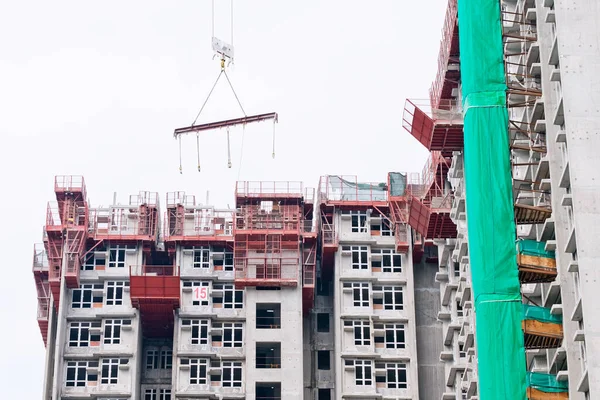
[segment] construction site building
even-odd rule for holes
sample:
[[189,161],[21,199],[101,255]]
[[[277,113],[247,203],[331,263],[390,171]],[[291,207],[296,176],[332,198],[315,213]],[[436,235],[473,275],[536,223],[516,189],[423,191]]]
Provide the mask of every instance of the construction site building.
[[[588,356],[597,350],[598,325],[593,297],[597,279],[594,269],[597,259],[594,250],[598,220],[597,205],[600,198],[600,185],[594,177],[599,161],[593,149],[598,148],[597,121],[593,109],[595,70],[600,53],[597,43],[599,30],[591,25],[599,17],[597,8],[587,1],[572,7],[570,2],[555,0],[508,0],[500,2],[504,50],[511,161],[516,232],[517,271],[521,285],[523,308],[522,328],[527,370],[527,399],[592,399],[600,393],[600,371]],[[437,316],[444,326],[443,345],[440,359],[446,366],[444,399],[479,399],[476,336],[469,254],[469,235],[466,222],[466,208],[462,130],[460,55],[458,43],[457,0],[449,0],[440,52],[437,77],[432,86],[429,102],[407,101],[404,117],[405,128],[437,157],[440,152],[449,169],[441,181],[452,190],[452,199],[449,214],[457,229],[456,236],[445,234],[438,237],[423,233],[427,239],[433,239],[439,245],[439,271],[435,277],[440,285],[441,309]],[[586,31],[585,37],[576,32]]]
[[[338,398],[403,399],[419,398],[419,393],[441,393],[440,385],[431,385],[431,379],[442,375],[435,344],[442,333],[434,318],[416,319],[418,296],[423,296],[422,313],[427,316],[438,307],[434,280],[435,252],[429,254],[407,224],[406,198],[390,195],[390,183],[365,184],[353,177],[323,176],[316,199],[314,190],[293,182],[238,182],[235,190],[236,208],[230,211],[196,203],[195,197],[182,192],[167,193],[165,211],[161,211],[157,194],[145,192],[130,197],[128,204],[89,208],[84,180],[80,177],[60,176],[55,181],[56,203],[49,204],[43,244],[34,246],[33,272],[38,289],[40,330],[47,347],[44,399],[84,398],[160,400],[230,398],[269,399],[287,398],[325,400]],[[406,186],[406,181],[391,173],[394,190]],[[424,266],[426,259],[431,268],[413,267],[413,249]],[[423,190],[419,183],[413,192]]]

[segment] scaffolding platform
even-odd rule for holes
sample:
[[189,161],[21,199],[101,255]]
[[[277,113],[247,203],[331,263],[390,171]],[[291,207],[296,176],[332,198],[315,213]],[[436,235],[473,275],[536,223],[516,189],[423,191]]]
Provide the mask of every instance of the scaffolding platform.
[[139,265],[130,267],[130,296],[133,307],[140,310],[143,332],[145,337],[160,337],[171,338],[173,334],[174,320],[174,310],[180,307],[180,280],[177,268],[170,266]]
[[432,108],[428,101],[410,100],[407,99],[405,105],[402,126],[407,131],[430,151],[441,151],[447,156],[451,156],[453,151],[461,150],[464,146],[463,121],[462,109],[457,101],[445,100],[441,103],[444,108]]

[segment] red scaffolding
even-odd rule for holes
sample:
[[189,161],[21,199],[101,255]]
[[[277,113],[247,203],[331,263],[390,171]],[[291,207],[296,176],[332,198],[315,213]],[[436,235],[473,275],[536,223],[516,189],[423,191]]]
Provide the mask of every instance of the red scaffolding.
[[407,98],[405,105],[403,116],[403,128],[407,131],[430,151],[440,151],[446,156],[451,156],[453,151],[457,151],[462,149],[464,144],[463,131],[463,120],[462,109],[459,101],[455,100],[445,99],[441,100],[440,108],[433,108],[428,100],[408,100]]
[[56,201],[48,204],[45,229],[45,246],[49,267],[49,284],[54,300],[54,306],[58,307],[60,296],[60,288],[61,276],[64,270],[67,287],[72,288],[79,286],[79,280],[80,260],[83,254],[88,234],[88,224],[89,212],[86,197],[86,189],[83,177],[79,176],[56,176],[54,186]]
[[254,286],[297,286],[303,270],[301,266],[302,261],[300,244],[304,233],[304,192],[301,182],[236,182],[236,213],[234,225],[234,258],[235,282],[237,287]]
[[92,234],[92,238],[97,241],[104,240],[127,242],[136,242],[141,241],[146,248],[155,242],[158,236],[159,226],[158,220],[159,214],[159,202],[158,193],[145,191],[141,191],[136,195],[129,196],[129,203],[126,205],[115,205],[105,208],[97,208],[90,210],[90,215],[89,230]]
[[447,177],[451,159],[445,157],[439,152],[431,152],[430,156],[423,171],[422,178],[424,189],[423,196],[419,197],[413,197],[410,204],[409,223],[423,238],[427,239],[450,238],[455,238],[457,234],[457,230],[456,226],[450,217],[450,211],[452,206],[453,194],[449,187],[447,187]]
[[233,226],[235,210],[220,210],[210,206],[197,205],[194,196],[181,192],[167,192],[167,210],[164,217],[163,236],[166,247],[171,255],[175,251],[177,243],[188,245],[218,245],[233,248]]
[[180,307],[180,281],[178,269],[174,266],[137,265],[139,266],[130,266],[130,295],[133,307],[140,309],[143,333],[145,337],[172,337],[174,324],[174,310]]
[[380,214],[381,218],[389,220],[391,226],[394,226],[390,216],[390,205],[388,201],[388,184],[379,182],[375,183],[359,182],[356,176],[349,176],[327,175],[320,178],[318,190],[319,218],[319,228],[321,236],[321,246],[322,250],[321,267],[325,270],[332,270],[334,263],[334,255],[339,245],[339,237],[335,227],[334,219],[335,209],[367,210],[371,209]]
[[460,63],[458,21],[458,10],[457,6],[458,0],[449,0],[442,32],[442,36],[438,58],[438,68],[437,75],[430,89],[431,104],[433,108],[439,108],[443,107],[443,101],[452,99],[454,97],[452,91],[459,87],[460,73]]
[[48,279],[49,267],[48,260],[44,244],[35,244],[34,249],[32,267],[36,288],[38,305],[37,306],[37,319],[41,334],[45,345],[47,344],[48,327],[50,308],[50,288]]

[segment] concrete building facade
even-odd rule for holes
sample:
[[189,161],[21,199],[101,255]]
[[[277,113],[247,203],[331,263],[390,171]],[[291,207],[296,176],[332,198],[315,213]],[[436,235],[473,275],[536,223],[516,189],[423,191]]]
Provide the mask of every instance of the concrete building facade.
[[[593,264],[593,247],[600,189],[594,177],[598,157],[594,153],[598,117],[593,105],[596,94],[593,83],[600,49],[597,44],[598,30],[593,24],[598,10],[595,2],[575,3],[555,0],[506,0],[501,2],[509,127],[516,232],[517,264],[524,308],[523,329],[528,381],[527,398],[558,398],[587,399],[594,398],[597,369],[589,357],[597,332],[593,305],[585,306],[592,298],[595,285],[594,273],[582,265]],[[441,308],[437,317],[443,324],[443,349],[439,358],[445,363],[446,379],[443,399],[478,399],[477,354],[468,239],[462,137],[461,103],[460,62],[456,1],[450,0],[448,6],[440,52],[439,71],[431,90],[431,98],[424,105],[408,100],[404,120],[406,129],[432,152],[432,159],[440,153],[449,169],[438,171],[452,199],[450,207],[441,209],[430,205],[427,217],[447,211],[456,228],[456,235],[429,235],[414,221],[413,227],[438,244],[439,268],[436,278],[440,285]],[[547,386],[531,384],[540,376]]]
[[[366,184],[335,176],[322,178],[316,204],[313,190],[294,184],[239,182],[236,191],[236,210],[222,210],[196,203],[194,197],[181,192],[168,193],[165,212],[160,209],[157,194],[144,192],[131,198],[128,204],[91,209],[85,200],[86,187],[81,177],[56,177],[57,202],[49,204],[44,243],[34,247],[34,275],[38,288],[40,329],[47,345],[46,373],[43,399],[163,400],[182,399],[332,399],[343,398],[406,399],[419,398],[419,391],[436,393],[441,386],[420,383],[419,373],[440,378],[442,369],[429,345],[441,334],[441,327],[429,320],[416,321],[415,276],[419,275],[423,315],[432,314],[438,289],[433,286],[435,270],[425,269],[423,260],[413,266],[412,231],[407,224],[396,224],[392,219],[387,184]],[[417,354],[417,346],[424,348],[422,356]]]

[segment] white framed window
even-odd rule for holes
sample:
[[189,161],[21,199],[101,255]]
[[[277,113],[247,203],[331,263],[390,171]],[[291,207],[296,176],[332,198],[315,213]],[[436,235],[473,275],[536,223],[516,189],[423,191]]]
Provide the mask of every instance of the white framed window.
[[102,359],[101,378],[101,384],[118,384],[118,377],[119,365],[121,364],[121,360],[117,358],[112,358],[108,359]]
[[109,306],[118,305],[123,305],[123,293],[126,287],[129,287],[129,281],[106,281],[106,292],[105,305],[111,305]]
[[379,324],[375,325],[375,330],[383,330],[384,332],[383,336],[375,337],[375,343],[383,343],[384,347],[390,349],[401,349],[405,348],[406,344],[405,331],[405,325],[400,323],[391,323],[389,324]]
[[89,271],[94,270],[98,267],[104,267],[106,264],[106,257],[97,257],[95,251],[92,251],[86,255],[83,263],[81,263],[80,270],[85,271]]
[[172,369],[172,350],[163,349],[160,353],[160,368],[163,369]]
[[222,361],[222,387],[242,387],[242,362],[238,361]]
[[109,253],[108,268],[125,268],[125,262],[126,252],[127,246],[123,245],[113,245],[109,247]]
[[207,379],[208,359],[188,359],[186,363],[190,365],[190,385],[202,385],[207,384]]
[[352,321],[344,321],[344,327],[353,327],[354,344],[358,346],[365,346],[371,344],[371,334],[370,321],[366,320],[354,320]]
[[378,286],[373,288],[374,293],[380,294],[374,297],[374,304],[380,304],[384,310],[403,310],[403,290],[402,286]]
[[131,320],[112,319],[108,319],[104,321],[104,344],[111,344],[115,345],[121,343],[121,336],[122,326],[127,325],[131,325]]
[[100,294],[103,289],[103,284],[81,284],[79,289],[72,289],[72,308],[77,309],[88,308],[92,308],[92,304],[97,302],[102,303],[102,295]]
[[345,360],[345,366],[354,366],[355,385],[360,386],[369,386],[373,384],[373,380],[372,375],[373,375],[372,362],[371,360],[359,360],[356,359],[352,360]]
[[159,369],[160,364],[159,351],[156,349],[150,349],[146,350],[146,369],[148,370]]
[[213,287],[213,305],[217,304],[221,304],[222,308],[231,309],[243,309],[244,291],[242,290],[236,290],[234,284],[214,284]]
[[352,261],[351,266],[352,264],[352,269],[368,270],[368,246],[350,246]]
[[150,389],[145,389],[144,398],[144,400],[171,400],[171,389],[152,388]]
[[343,210],[342,213],[351,216],[352,228],[352,233],[367,233],[367,215],[366,211],[360,210]]
[[369,294],[369,283],[361,282],[346,282],[343,284],[344,288],[352,288],[353,302],[354,307],[369,307],[370,303]]
[[402,258],[400,254],[396,253],[394,249],[371,249],[372,258],[371,262],[372,268],[381,268],[382,272],[387,273],[402,273]]
[[[206,291],[208,294],[210,286],[210,282],[206,281],[184,281],[183,283],[183,287],[189,287],[193,288],[193,290],[205,288]],[[195,306],[208,306],[209,304],[209,296],[205,296],[207,297],[204,299],[196,300],[192,300],[192,305]]]
[[101,321],[94,321],[92,322],[71,322],[69,326],[69,347],[88,347],[92,341],[96,342],[100,342],[100,337],[99,333],[93,333],[89,331],[93,328],[101,329]]
[[95,373],[88,372],[88,368],[98,368],[98,361],[68,361],[67,363],[65,385],[67,387],[86,387],[88,384],[88,382],[97,382],[99,376]]
[[213,335],[212,339],[214,343],[215,342],[222,342],[222,347],[234,347],[241,348],[243,345],[243,323],[225,322],[216,322],[212,324],[214,328],[222,330],[222,335]]
[[198,247],[200,248],[195,247],[193,251],[193,265],[192,263],[193,268],[197,268],[208,269],[210,268],[210,251],[208,247]]
[[407,365],[404,363],[393,362],[391,363],[376,363],[376,370],[385,370],[385,375],[378,375],[375,380],[379,383],[385,383],[387,388],[392,389],[403,389],[407,388]]
[[225,247],[216,247],[216,246],[212,248],[212,260],[215,270],[232,271],[234,270],[233,265],[233,252],[231,248]]
[[182,321],[182,326],[191,326],[191,339],[190,343],[197,345],[208,345],[208,340],[209,320],[191,320],[187,319]]

